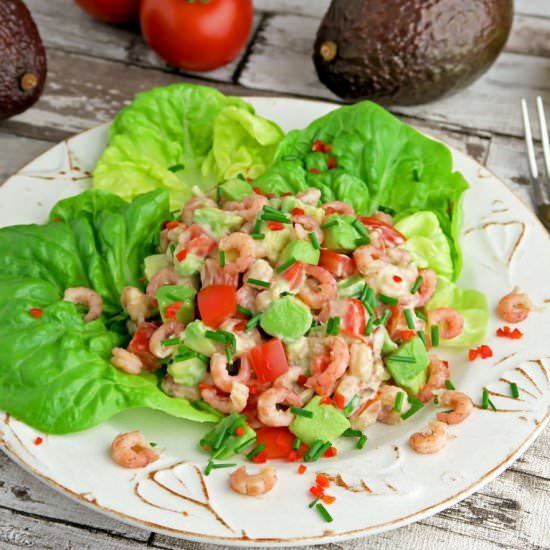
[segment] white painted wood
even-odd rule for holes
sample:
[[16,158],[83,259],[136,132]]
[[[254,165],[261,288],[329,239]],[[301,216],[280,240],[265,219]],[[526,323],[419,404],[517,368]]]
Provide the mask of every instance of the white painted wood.
[[516,12],[520,13],[533,15],[538,16],[550,17],[550,2],[547,0],[515,0],[515,8]]
[[293,14],[306,15],[318,18],[319,20],[326,12],[330,4],[330,0],[254,0],[254,9],[279,14]]

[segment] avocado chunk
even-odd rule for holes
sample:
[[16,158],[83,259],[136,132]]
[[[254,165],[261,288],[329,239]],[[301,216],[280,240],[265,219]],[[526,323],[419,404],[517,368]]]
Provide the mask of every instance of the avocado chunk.
[[[386,367],[397,385],[403,388],[411,395],[416,395],[425,384],[427,379],[427,368],[430,361],[427,351],[422,341],[419,337],[414,337],[399,347],[396,351],[389,355],[384,359]],[[410,359],[406,362],[398,358],[408,358]]]
[[243,222],[243,218],[240,216],[233,213],[224,211],[214,207],[197,208],[193,213],[193,221],[203,227],[218,239],[220,238],[229,232],[238,228]]
[[357,246],[357,242],[362,236],[355,228],[353,224],[356,218],[350,215],[333,214],[327,217],[325,224],[329,226],[324,230],[324,237],[323,246],[331,250],[339,252],[348,252],[354,250]]
[[186,347],[194,351],[202,354],[206,356],[210,357],[217,351],[214,341],[206,337],[206,333],[209,329],[199,320],[195,320],[187,325],[183,334],[183,341]]
[[207,370],[207,363],[198,357],[190,357],[189,359],[172,362],[167,368],[168,374],[170,374],[176,383],[189,387],[196,387],[203,379]]
[[[224,418],[210,431],[200,440],[200,444],[203,449],[211,452],[216,442],[222,434],[225,434],[225,438],[223,441],[223,450],[215,457],[223,460],[231,457],[236,454],[234,451],[248,441],[252,444],[256,436],[255,432],[246,422],[245,416],[233,413]],[[235,430],[241,426],[244,430],[244,434],[240,436],[235,435]]]
[[338,292],[339,298],[350,298],[359,296],[363,290],[365,286],[365,281],[363,277],[359,276],[355,276],[349,278],[340,280],[337,284],[338,288]]
[[[418,0],[372,0],[366,1],[333,0],[317,32],[313,57],[319,79],[332,91],[346,100],[370,99],[380,103],[395,105],[423,104],[457,91],[473,82],[491,66],[505,45],[513,20],[513,2],[509,0],[464,0],[446,3]],[[380,29],[389,29],[381,34]]]
[[279,257],[282,251],[291,240],[291,233],[289,228],[287,227],[281,230],[273,231],[268,229],[266,223],[262,222],[260,230],[264,234],[264,238],[261,242],[265,248],[267,257],[270,262],[275,263]]
[[321,440],[325,442],[333,441],[350,427],[350,423],[342,411],[331,405],[320,404],[321,396],[316,396],[303,408],[313,413],[313,418],[296,415],[289,428],[291,432],[301,439],[305,443],[310,447],[316,440]]
[[247,182],[239,178],[234,178],[227,181],[220,185],[221,195],[227,201],[235,201],[239,202],[243,200],[248,196],[253,194],[252,186]]
[[147,280],[150,281],[156,273],[170,266],[170,264],[168,260],[164,254],[156,254],[145,257],[144,262],[144,273]]
[[271,304],[262,317],[260,323],[262,329],[271,336],[278,338],[286,342],[296,341],[300,338],[309,330],[312,320],[312,316],[308,307],[292,296],[285,296]]
[[30,12],[22,0],[5,0],[0,3],[0,120],[16,115],[26,110],[34,104],[41,95],[46,78],[47,67],[45,50],[38,30]]
[[188,253],[182,261],[177,260],[177,255],[182,249],[176,248],[174,252],[174,267],[177,274],[181,277],[187,277],[198,273],[205,261],[205,259],[196,255],[192,253]]
[[320,257],[320,250],[315,248],[309,241],[301,240],[295,240],[287,244],[281,253],[280,262],[283,263],[291,259],[307,264],[317,265]]
[[291,213],[294,208],[299,208],[303,210],[306,215],[312,218],[320,224],[321,224],[325,216],[324,209],[316,207],[312,205],[306,204],[296,197],[293,196],[281,197],[280,209],[286,213]]
[[166,309],[169,305],[174,304],[179,302],[183,302],[176,314],[175,320],[179,321],[186,324],[194,319],[195,306],[194,301],[196,290],[190,286],[182,285],[168,285],[157,288],[156,297],[158,302],[158,306],[163,322],[167,322]]

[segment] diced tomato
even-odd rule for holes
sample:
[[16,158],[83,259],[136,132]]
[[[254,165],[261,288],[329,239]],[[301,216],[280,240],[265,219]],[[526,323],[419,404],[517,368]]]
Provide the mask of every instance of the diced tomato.
[[307,468],[308,467],[303,464],[300,464],[297,470],[297,471],[299,475],[303,475],[306,472]]
[[478,347],[478,352],[482,359],[484,359],[489,358],[493,356],[493,352],[491,348],[487,345],[482,345]]
[[329,505],[333,503],[336,499],[336,497],[328,495],[323,495],[321,498],[322,502],[325,504]]
[[330,480],[326,475],[322,474],[317,474],[316,479],[316,483],[320,486],[324,488],[328,488],[330,485]]
[[244,427],[242,426],[238,426],[234,433],[239,437],[243,437],[245,435],[246,431]]
[[253,458],[252,457],[252,462],[256,464],[262,464],[266,462],[268,457],[265,451],[263,451],[261,452]]
[[334,402],[332,398],[326,396],[321,398],[320,403],[322,405],[334,405]]
[[307,377],[304,375],[299,375],[297,382],[300,386],[304,387],[307,381]]
[[283,230],[285,226],[283,223],[275,221],[268,221],[267,224],[268,228],[272,231],[278,231]]
[[288,362],[282,342],[278,338],[274,338],[264,343],[253,348],[249,352],[249,358],[260,384],[273,381],[280,376],[288,372],[289,368]]
[[185,248],[181,250],[175,256],[178,262],[183,262],[186,258],[188,254],[188,250]]
[[327,449],[323,455],[324,458],[332,458],[336,456],[337,455],[337,451],[336,447],[332,446]]
[[325,152],[325,146],[323,142],[321,140],[317,139],[313,144],[311,148],[312,151],[315,152]]
[[318,498],[321,498],[324,494],[324,490],[323,488],[318,486],[319,485],[317,485],[310,487],[310,490],[309,490],[312,495]]
[[337,278],[346,278],[352,276],[356,271],[356,266],[354,260],[346,255],[342,254],[326,249],[321,249],[320,256],[319,265],[328,271]]
[[[257,194],[264,196],[267,198],[275,198],[276,195],[272,193],[263,193],[260,188],[256,186],[257,187],[253,187],[253,191]],[[250,179],[249,181],[254,181]]]
[[254,181],[254,179],[249,177],[247,177],[246,179],[247,183],[248,181],[249,183]]
[[197,224],[192,224],[189,228],[191,238],[186,244],[186,248],[188,252],[202,258],[204,258],[213,252],[217,246],[217,242],[201,227]]
[[241,332],[245,330],[247,322],[248,321],[244,320],[238,323],[233,327],[236,332]]
[[478,350],[476,349],[470,349],[468,354],[469,360],[469,361],[473,361],[477,358],[478,354]]
[[55,216],[53,220],[54,223],[57,223],[61,221],[61,217],[59,216]]
[[325,144],[324,147],[324,152],[328,154],[332,152],[333,146],[332,144]]
[[385,242],[391,245],[395,246],[401,244],[407,240],[405,236],[393,227],[373,217],[366,217],[358,216],[358,219],[368,228],[372,228],[379,229]]
[[[257,443],[263,443],[266,447],[264,451],[268,459],[287,459],[293,450],[292,447],[295,437],[287,427],[261,427],[257,432]],[[302,443],[297,451],[293,451],[296,455],[296,459],[303,456],[308,450],[307,446]]]
[[147,370],[152,371],[156,370],[160,365],[157,359],[150,351],[149,344],[151,337],[158,327],[157,324],[149,322],[143,322],[138,327],[133,337],[128,346],[128,350],[138,356],[142,361],[147,369]]
[[399,275],[394,275],[392,278],[394,282],[399,283],[401,283],[403,281],[402,277],[398,276]]
[[228,285],[211,285],[202,289],[197,296],[197,302],[200,315],[203,322],[208,326],[216,328],[224,321],[235,314],[237,310],[237,299],[235,287]]
[[290,462],[294,462],[300,458],[300,456],[297,451],[293,450],[291,450],[286,458]]
[[348,336],[355,337],[359,335],[364,335],[367,321],[366,316],[366,311],[361,301],[354,298],[346,299],[348,305],[344,320],[341,326],[341,332]]
[[401,330],[400,335],[401,341],[406,342],[410,340],[416,336],[416,332],[413,330],[408,329],[404,330]]
[[310,168],[309,171],[310,173],[318,175],[321,174],[320,170],[314,167]]
[[43,310],[39,308],[31,308],[29,311],[29,315],[34,318],[37,319],[41,318],[43,314]]
[[177,314],[183,305],[183,301],[178,301],[167,306],[165,312],[165,318],[168,319],[175,320],[177,315]]
[[290,196],[292,196],[292,193],[290,192],[286,192],[280,195],[281,199],[282,198]]
[[336,168],[337,167],[337,163],[335,158],[333,157],[328,157],[327,164],[329,170],[332,170]]
[[305,272],[304,265],[300,262],[296,262],[290,267],[282,273],[282,277],[289,283],[290,290],[294,290],[299,287],[303,280]]
[[175,228],[179,226],[180,224],[181,223],[173,220],[165,223],[164,228],[170,230]]
[[291,214],[294,216],[300,216],[305,214],[305,212],[302,208],[296,207],[292,209]]
[[512,339],[518,339],[522,338],[523,334],[518,328],[516,328],[511,332],[510,337]]
[[34,443],[34,444],[38,446],[42,444],[43,442],[43,438],[39,436],[35,438]]
[[335,393],[334,396],[334,401],[337,407],[341,409],[344,409],[345,407],[345,398],[342,394],[338,393]]

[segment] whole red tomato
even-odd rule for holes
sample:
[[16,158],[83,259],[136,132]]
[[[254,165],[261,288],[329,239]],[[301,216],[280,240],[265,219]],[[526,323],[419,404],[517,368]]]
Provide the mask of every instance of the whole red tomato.
[[148,43],[166,62],[179,68],[196,71],[209,71],[227,64],[237,56],[246,44],[252,26],[253,12],[252,0],[142,0],[140,11],[140,20],[143,33]]
[[140,0],[75,0],[86,12],[99,19],[111,23],[124,23],[138,19]]

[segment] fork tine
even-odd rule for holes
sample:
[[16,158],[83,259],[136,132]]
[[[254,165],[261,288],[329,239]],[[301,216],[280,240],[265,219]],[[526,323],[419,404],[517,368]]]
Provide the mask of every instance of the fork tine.
[[537,96],[536,100],[540,126],[544,157],[545,164],[547,177],[550,177],[550,145],[546,120],[543,102],[541,96]]
[[538,179],[538,169],[534,145],[527,104],[525,98],[521,98],[521,103],[523,122],[525,134],[525,140],[530,174],[533,180]]

